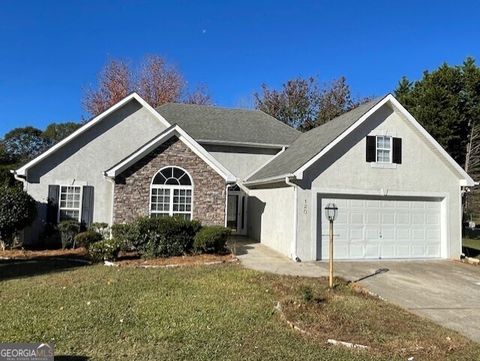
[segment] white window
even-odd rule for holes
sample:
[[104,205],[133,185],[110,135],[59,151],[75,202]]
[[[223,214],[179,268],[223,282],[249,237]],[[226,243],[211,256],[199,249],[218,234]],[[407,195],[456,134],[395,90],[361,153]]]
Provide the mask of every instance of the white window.
[[191,178],[186,171],[177,167],[168,167],[160,170],[153,179],[151,186],[150,213],[153,217],[174,216],[179,216],[188,219],[192,219],[192,208],[193,186]]
[[60,186],[59,216],[58,217],[59,221],[70,220],[75,220],[80,222],[81,212],[82,188],[81,186]]
[[376,162],[381,163],[392,163],[392,137],[388,136],[377,136],[376,139]]

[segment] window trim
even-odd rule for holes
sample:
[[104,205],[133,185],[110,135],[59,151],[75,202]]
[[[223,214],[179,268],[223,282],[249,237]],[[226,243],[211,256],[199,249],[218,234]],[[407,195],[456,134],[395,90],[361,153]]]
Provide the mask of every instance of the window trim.
[[[74,185],[60,184],[59,186],[58,201],[57,220],[59,224],[62,220],[61,219],[61,211],[64,210],[71,210],[75,211],[78,210],[79,214],[77,221],[80,223],[81,222],[83,203],[83,186],[81,185]],[[62,188],[64,188],[65,187],[71,187],[80,188],[80,194],[79,205],[78,209],[76,208],[65,207],[61,207],[61,202]]]
[[[393,136],[385,135],[376,135],[375,138],[375,163],[382,164],[393,164]],[[389,152],[389,161],[379,161],[378,158],[378,150],[388,150]],[[381,148],[378,147],[378,138],[389,138],[390,140],[390,147],[388,148],[385,147]]]
[[[149,200],[149,216],[160,214],[165,214],[171,217],[177,215],[190,214],[190,220],[194,219],[193,218],[194,202],[194,184],[193,179],[189,172],[183,168],[178,166],[165,166],[156,172],[153,176],[150,183]],[[176,168],[183,171],[190,179],[190,185],[153,184],[154,180],[158,173],[168,168]],[[164,211],[152,211],[152,197],[153,189],[169,189],[170,191],[169,208],[168,212]],[[173,199],[175,190],[191,190],[191,197],[190,211],[173,211]]]

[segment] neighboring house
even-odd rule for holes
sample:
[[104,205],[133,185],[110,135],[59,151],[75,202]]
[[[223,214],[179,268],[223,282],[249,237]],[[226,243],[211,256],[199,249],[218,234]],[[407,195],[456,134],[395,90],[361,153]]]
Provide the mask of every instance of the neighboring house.
[[246,235],[294,259],[303,261],[325,259],[328,249],[326,238],[327,231],[323,208],[329,201],[338,204],[338,217],[334,225],[336,259],[418,258],[459,258],[461,251],[461,192],[476,184],[443,149],[391,95],[367,103],[317,128],[302,134],[263,112],[179,104],[166,104],[155,110],[133,93],[86,124],[70,136],[13,173],[22,180],[25,188],[38,202],[39,218],[24,234],[25,243],[36,242],[45,224],[72,218],[88,224],[95,222],[119,223],[128,222],[140,216],[180,216],[199,220],[203,223],[229,226],[236,234]]

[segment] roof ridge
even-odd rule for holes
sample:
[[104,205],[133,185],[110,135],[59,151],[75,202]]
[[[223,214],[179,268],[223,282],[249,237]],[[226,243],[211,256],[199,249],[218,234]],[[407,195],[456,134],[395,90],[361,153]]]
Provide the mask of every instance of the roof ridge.
[[263,111],[256,109],[245,108],[231,107],[215,105],[199,104],[193,104],[177,102],[168,102],[156,107],[156,110],[161,108],[165,106],[171,105],[189,107],[200,107],[216,109],[227,110],[231,110],[253,112],[259,112],[264,113]]

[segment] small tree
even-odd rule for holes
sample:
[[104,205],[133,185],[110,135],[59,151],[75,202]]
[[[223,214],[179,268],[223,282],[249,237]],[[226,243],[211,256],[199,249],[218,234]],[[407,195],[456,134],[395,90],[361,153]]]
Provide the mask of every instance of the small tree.
[[17,187],[0,186],[0,244],[3,250],[7,247],[12,247],[13,245],[14,237],[16,233],[32,223],[36,216],[36,205],[35,201],[31,196],[21,189]]

